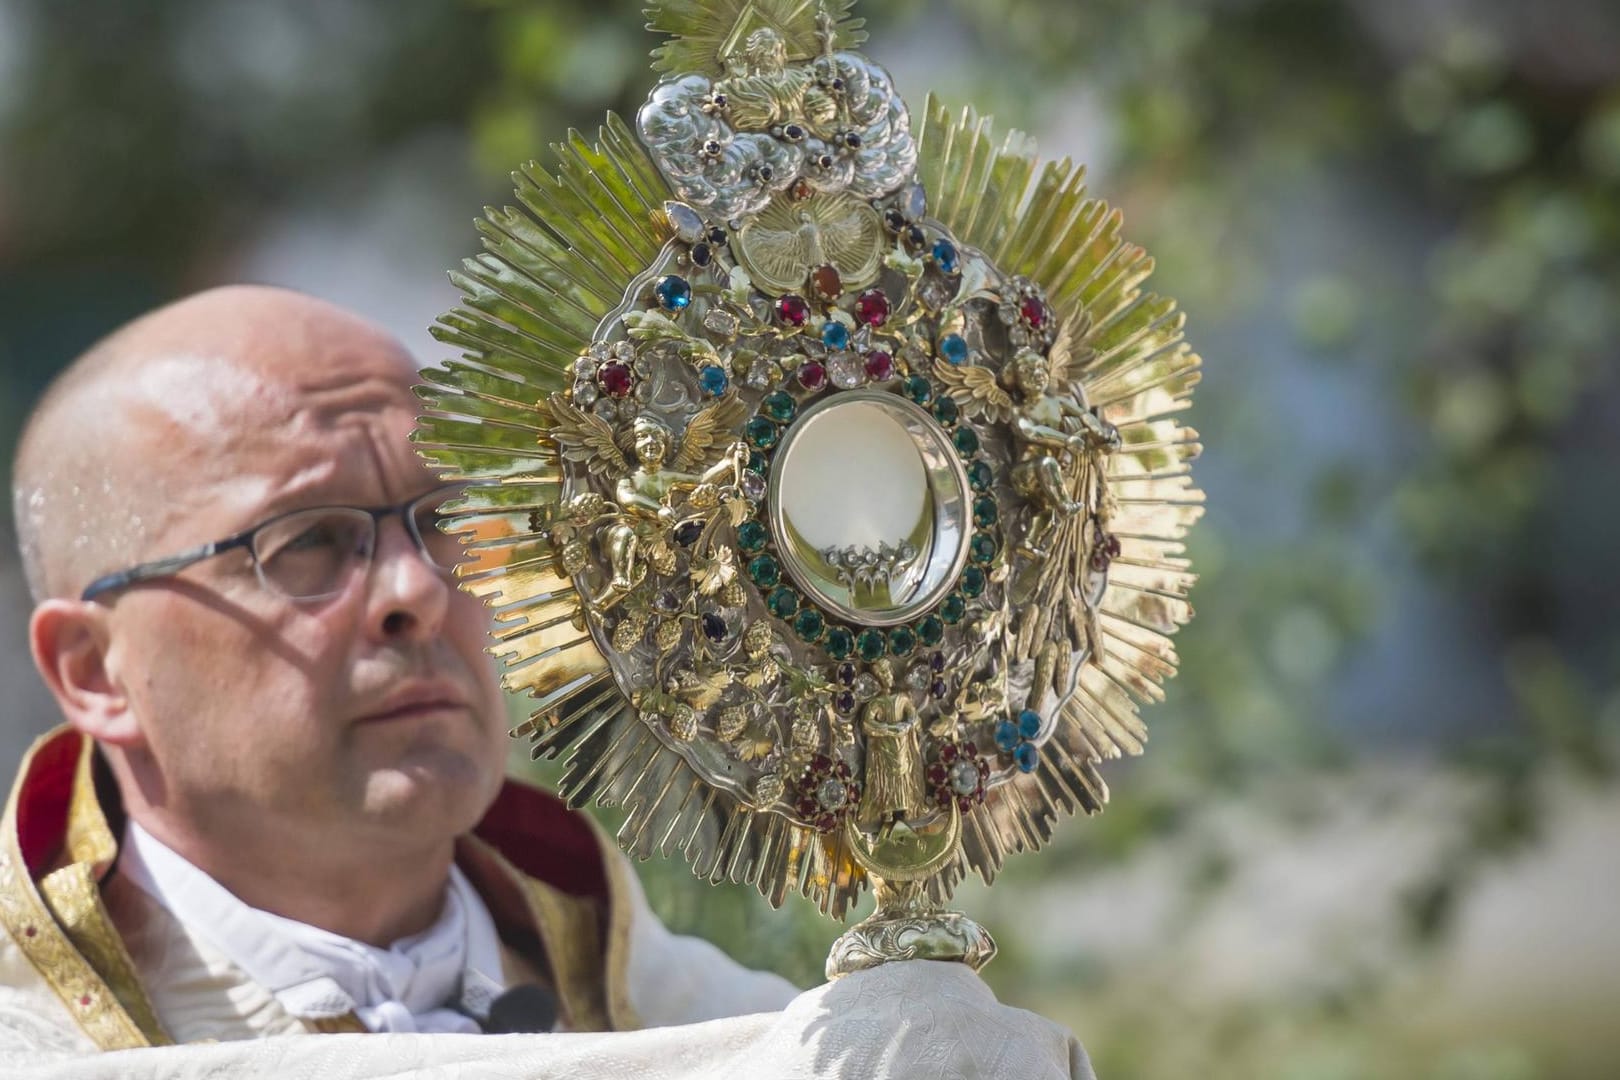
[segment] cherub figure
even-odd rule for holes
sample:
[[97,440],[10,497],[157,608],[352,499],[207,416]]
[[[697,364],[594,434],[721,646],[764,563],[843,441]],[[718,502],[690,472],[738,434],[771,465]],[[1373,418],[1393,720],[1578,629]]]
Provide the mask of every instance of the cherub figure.
[[605,548],[612,571],[608,589],[621,594],[632,590],[646,572],[638,557],[642,534],[648,525],[662,529],[674,526],[678,517],[672,496],[679,492],[688,492],[703,484],[737,483],[749,456],[745,443],[733,442],[719,460],[700,472],[689,471],[703,455],[690,453],[693,424],[672,468],[665,467],[670,454],[672,437],[668,428],[655,417],[642,413],[633,423],[633,452],[638,465],[616,482],[615,499],[623,513],[622,519],[608,527]]
[[1031,554],[1042,557],[1049,533],[1058,523],[1085,509],[1085,502],[1072,496],[1072,477],[1066,474],[1061,455],[1080,462],[1097,452],[1114,452],[1121,446],[1118,429],[1066,395],[1048,394],[1052,381],[1051,361],[1038,352],[1028,348],[1017,353],[1010,367],[1013,385],[1021,397],[1013,412],[1013,426],[1025,445],[1019,462],[1010,473],[1014,489],[1039,506],[1025,535],[1024,546]]
[[625,455],[615,431],[601,418],[576,407],[560,392],[539,403],[541,416],[550,421],[548,434],[568,461],[585,462],[590,473],[613,481],[614,519],[607,526],[603,547],[610,566],[610,581],[593,602],[604,607],[631,591],[645,577],[644,542],[651,535],[676,524],[676,497],[706,484],[735,486],[748,459],[746,443],[731,441],[717,459],[708,464],[713,451],[747,414],[747,407],[732,393],[699,411],[687,425],[680,445],[671,462],[672,434],[664,422],[649,414],[638,415],[628,431],[634,464]]
[[895,692],[893,670],[887,660],[879,660],[870,667],[882,690],[867,703],[861,715],[861,730],[865,738],[865,777],[856,820],[864,827],[878,826],[880,836],[886,839],[900,823],[923,814],[928,806],[919,730],[920,714],[907,692]]

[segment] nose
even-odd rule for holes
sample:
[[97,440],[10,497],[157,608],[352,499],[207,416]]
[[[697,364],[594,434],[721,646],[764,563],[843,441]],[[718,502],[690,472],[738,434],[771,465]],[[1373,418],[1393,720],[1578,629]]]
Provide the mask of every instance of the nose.
[[371,634],[379,640],[390,641],[426,642],[436,638],[441,632],[450,603],[452,586],[444,572],[430,563],[418,547],[401,519],[392,515],[378,522],[377,544],[370,572],[367,619]]

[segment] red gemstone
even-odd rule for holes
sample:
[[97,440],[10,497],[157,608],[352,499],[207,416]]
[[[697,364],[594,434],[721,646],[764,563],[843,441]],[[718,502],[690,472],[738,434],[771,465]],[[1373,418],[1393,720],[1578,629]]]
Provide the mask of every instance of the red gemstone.
[[890,308],[888,299],[881,289],[871,289],[861,294],[857,299],[855,311],[857,318],[871,326],[876,327],[881,325],[889,318]]
[[814,270],[811,275],[811,283],[820,297],[829,300],[835,299],[842,294],[842,284],[841,277],[837,269],[830,265],[824,265]]
[[776,301],[775,308],[777,315],[783,322],[793,326],[803,326],[809,318],[810,310],[808,303],[801,297],[790,294],[780,298]]
[[615,398],[623,398],[629,395],[632,388],[632,374],[629,366],[616,361],[604,364],[598,371],[597,379],[604,392]]
[[25,928],[25,936],[32,938],[36,936],[37,932],[37,928],[31,925]]
[[806,179],[800,177],[790,189],[790,196],[793,201],[800,202],[807,200],[814,194],[814,186]]
[[86,994],[78,998],[78,1002],[81,1007],[88,1007],[91,1003],[92,1000],[90,995]]
[[941,747],[939,756],[941,761],[947,764],[954,762],[958,756],[959,750],[955,744],[947,743]]
[[1030,296],[1024,298],[1020,306],[1021,315],[1026,323],[1033,328],[1038,328],[1045,324],[1047,317],[1047,310],[1045,305],[1038,297]]
[[936,786],[947,784],[948,780],[948,773],[944,766],[939,764],[935,764],[928,769],[928,781]]
[[808,360],[800,366],[798,373],[798,378],[802,386],[810,390],[819,390],[826,384],[826,370],[824,365],[814,360]]
[[819,806],[813,798],[806,796],[800,798],[795,805],[798,812],[802,817],[809,818],[814,815],[819,811]]
[[848,780],[852,773],[846,761],[839,760],[834,767],[835,774],[841,779]]
[[966,797],[958,797],[957,802],[958,806],[961,811],[967,811],[971,809],[972,805],[972,801]]
[[894,372],[892,358],[888,352],[878,350],[866,354],[864,367],[867,377],[873,381],[885,381],[893,377]]
[[821,832],[829,832],[836,826],[836,819],[834,815],[830,813],[823,813],[814,818],[813,824],[816,829]]

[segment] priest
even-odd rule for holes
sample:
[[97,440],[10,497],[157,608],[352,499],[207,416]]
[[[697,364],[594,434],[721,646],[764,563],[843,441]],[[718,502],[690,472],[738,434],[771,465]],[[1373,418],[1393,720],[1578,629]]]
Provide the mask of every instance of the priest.
[[[438,485],[412,451],[414,364],[399,342],[352,314],[286,290],[230,286],[180,301],[122,328],[68,368],[31,414],[15,456],[13,492],[22,557],[36,605],[28,628],[32,655],[65,720],[26,756],[0,823],[0,1067],[54,1076],[396,1074],[406,1069],[500,1063],[500,1075],[908,1075],[1091,1075],[1080,1046],[1063,1028],[1002,1005],[961,964],[897,963],[801,994],[779,977],[742,968],[709,943],[670,934],[649,912],[629,866],[585,817],[504,776],[506,711],[485,647],[489,619],[449,574],[461,553],[432,523],[451,490]],[[264,1043],[268,1035],[368,1036]]]

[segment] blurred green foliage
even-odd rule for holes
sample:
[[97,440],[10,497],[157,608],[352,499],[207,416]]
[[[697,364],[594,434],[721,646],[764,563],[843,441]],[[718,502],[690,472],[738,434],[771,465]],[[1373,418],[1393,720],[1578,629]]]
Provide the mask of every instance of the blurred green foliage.
[[[1153,284],[1181,299],[1208,370],[1191,418],[1210,448],[1198,472],[1212,509],[1192,538],[1200,616],[1182,636],[1183,672],[1149,717],[1156,743],[1142,761],[1109,769],[1117,803],[1098,820],[1067,826],[1049,855],[1014,860],[998,898],[1115,867],[1190,827],[1213,798],[1271,798],[1280,778],[1415,755],[1490,792],[1459,804],[1456,839],[1410,892],[1393,933],[1412,947],[1440,944],[1483,867],[1538,839],[1548,774],[1610,784],[1620,715],[1620,576],[1612,567],[1620,409],[1620,10],[1598,0],[1527,4],[1323,0],[866,0],[873,56],[895,64],[914,106],[927,91],[1089,148],[1096,192],[1126,208],[1127,234],[1160,258]],[[208,277],[246,230],[426,130],[458,130],[488,186],[468,199],[499,200],[507,170],[608,108],[632,113],[651,85],[638,3],[518,0],[232,0],[9,0],[27,50],[12,108],[0,110],[0,340],[7,425],[48,374],[111,324]],[[1165,1035],[1187,1047],[1247,1047],[1290,1077],[1414,1076],[1500,1080],[1553,1076],[1533,1053],[1507,1044],[1427,1052],[1421,1070],[1358,1037],[1391,975],[1376,970],[1359,984],[1280,1015],[1153,1015],[1153,1003],[1122,1003],[1093,1047],[1104,1076],[1186,1075]],[[745,890],[699,886],[675,863],[644,867],[653,901],[674,927],[707,933],[744,960],[814,983],[831,933],[801,904],[773,913]],[[989,975],[1005,998],[1060,1011],[1066,994],[1117,1001],[1131,984],[1105,967],[1051,969],[1014,935]],[[1184,871],[1189,906],[1219,887],[1230,867],[1215,854]]]

